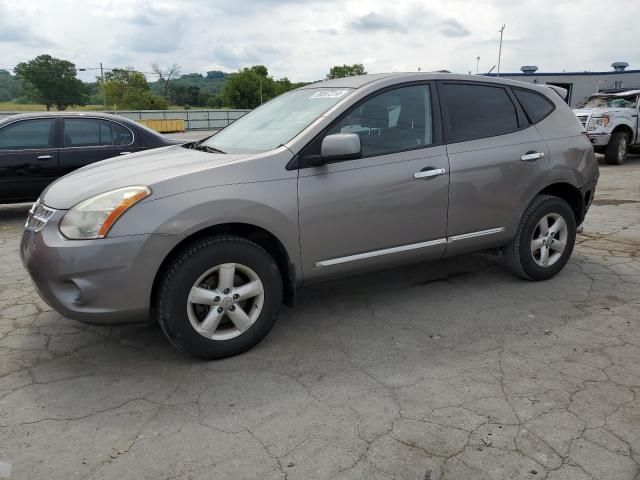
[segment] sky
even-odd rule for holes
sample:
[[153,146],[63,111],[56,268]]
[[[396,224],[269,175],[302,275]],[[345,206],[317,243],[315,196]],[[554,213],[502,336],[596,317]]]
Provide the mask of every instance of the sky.
[[[640,69],[640,33],[635,19],[640,18],[640,0],[619,2],[616,14],[600,0],[458,0],[424,1],[400,0],[172,0],[30,0],[26,2],[0,0],[0,68],[11,69],[18,63],[44,53],[71,61],[79,68],[96,68],[102,62],[105,68],[131,67],[140,71],[150,71],[151,62],[164,67],[176,63],[183,73],[204,73],[209,70],[233,71],[256,64],[264,64],[275,78],[287,77],[294,82],[323,79],[332,65],[363,63],[368,72],[448,70],[459,73],[485,72],[497,63],[500,25],[505,24],[501,72],[519,71],[521,65],[538,65],[541,71],[608,71],[613,61],[627,61],[631,68]],[[94,80],[95,70],[78,73],[84,81]]]

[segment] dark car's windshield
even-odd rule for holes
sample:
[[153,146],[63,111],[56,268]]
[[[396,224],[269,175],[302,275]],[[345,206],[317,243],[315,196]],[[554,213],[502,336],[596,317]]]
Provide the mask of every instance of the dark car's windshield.
[[581,106],[581,108],[635,108],[638,100],[638,94],[633,94],[631,95],[594,95],[588,98]]
[[336,89],[324,88],[310,88],[286,93],[270,101],[239,119],[201,144],[202,146],[211,148],[228,153],[258,153],[272,150],[289,141],[330,108],[351,93],[353,89],[343,88]]

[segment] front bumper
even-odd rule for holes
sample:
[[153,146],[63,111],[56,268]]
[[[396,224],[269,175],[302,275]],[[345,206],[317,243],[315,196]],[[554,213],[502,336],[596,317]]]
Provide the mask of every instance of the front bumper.
[[28,271],[39,294],[50,306],[66,317],[88,323],[105,325],[109,324],[138,323],[149,321],[151,294],[154,280],[160,266],[177,241],[175,235],[144,234],[94,240],[68,240],[59,233],[58,224],[64,212],[57,211],[40,232],[25,231],[21,241],[20,251],[22,262]]
[[595,146],[604,146],[608,145],[611,137],[611,133],[591,133],[587,132],[587,135],[591,142]]

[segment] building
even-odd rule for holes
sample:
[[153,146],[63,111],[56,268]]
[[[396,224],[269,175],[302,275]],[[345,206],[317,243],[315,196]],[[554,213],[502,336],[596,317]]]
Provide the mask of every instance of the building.
[[[538,72],[538,66],[522,66],[519,73],[500,73],[500,77],[520,81],[538,84],[549,84],[561,87],[568,91],[567,103],[572,107],[576,106],[589,96],[604,89],[623,88],[640,88],[640,70],[627,70],[628,64],[624,62],[614,62],[612,66],[614,70],[602,72],[566,72],[556,73]],[[487,73],[486,76],[497,77],[496,73]]]

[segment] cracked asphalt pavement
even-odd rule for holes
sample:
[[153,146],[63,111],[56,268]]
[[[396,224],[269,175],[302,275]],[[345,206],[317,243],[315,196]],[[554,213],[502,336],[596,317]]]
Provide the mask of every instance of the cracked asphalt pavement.
[[206,363],[181,356],[154,327],[99,328],[64,319],[40,300],[18,258],[18,244],[28,205],[0,206],[0,478],[35,479],[361,479],[477,480],[484,479],[613,480],[640,479],[640,158],[633,157],[621,168],[602,165],[599,189],[570,263],[560,275],[548,282],[530,283],[510,275],[493,254],[477,254],[339,281],[301,290],[295,308],[285,308],[268,338],[252,351],[234,358]]

